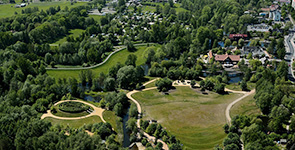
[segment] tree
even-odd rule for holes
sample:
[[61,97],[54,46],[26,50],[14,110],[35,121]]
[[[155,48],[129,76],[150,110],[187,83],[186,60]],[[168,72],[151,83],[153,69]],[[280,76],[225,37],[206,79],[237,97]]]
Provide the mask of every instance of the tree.
[[114,91],[116,86],[116,82],[114,78],[112,78],[108,77],[104,82],[104,88],[108,91]]
[[86,85],[86,81],[87,77],[86,78],[86,73],[83,69],[83,71],[80,71],[79,75],[79,79],[84,87]]
[[225,92],[224,90],[225,86],[223,83],[217,83],[214,87],[214,91],[217,93],[221,94]]
[[278,48],[277,55],[279,59],[284,59],[285,55],[286,55],[286,51],[285,48],[280,48],[279,50]]
[[136,48],[135,48],[133,43],[129,40],[128,40],[124,43],[126,43],[127,50],[131,52],[137,51],[136,50]]
[[240,86],[242,90],[243,91],[247,91],[248,90],[247,83],[245,80],[242,80],[240,84]]
[[157,80],[155,84],[156,84],[157,88],[160,92],[165,92],[169,91],[172,87],[172,81],[170,79],[166,78],[158,80]]
[[136,71],[134,67],[132,66],[125,66],[121,68],[118,71],[117,76],[117,80],[118,82],[120,87],[124,89],[127,89],[134,88],[136,84],[134,84],[134,82],[136,78]]
[[175,7],[174,6],[174,4],[173,0],[170,0],[168,1],[171,8]]
[[196,81],[194,80],[192,80],[190,84],[193,89],[196,83]]
[[225,41],[225,45],[223,46],[227,47],[231,45],[231,40],[230,39],[226,39]]
[[125,60],[125,65],[128,65],[126,66],[131,65],[135,67],[136,67],[136,64],[137,56],[133,54],[129,54],[126,61]]

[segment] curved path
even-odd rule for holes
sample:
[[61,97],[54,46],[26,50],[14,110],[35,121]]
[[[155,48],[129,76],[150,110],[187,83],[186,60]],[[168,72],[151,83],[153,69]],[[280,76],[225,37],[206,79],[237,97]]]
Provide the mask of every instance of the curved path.
[[[225,112],[227,121],[230,126],[231,124],[230,109],[231,109],[233,105],[242,100],[246,97],[254,93],[255,93],[255,89],[253,90],[252,90],[249,92],[245,92],[242,94],[245,94],[241,97],[230,103],[227,107]],[[236,93],[241,93],[243,92],[241,91],[236,91],[230,90],[231,92]]]
[[[251,94],[255,93],[255,90],[251,90],[250,92],[232,90],[225,88],[225,91],[228,92],[235,93],[244,94],[243,96],[235,100],[229,104],[226,108],[225,115],[226,113],[226,119],[229,124],[231,123],[230,110],[234,104],[235,104]],[[157,89],[157,87],[150,87],[152,88],[148,88],[138,91],[140,90],[134,90],[126,94],[126,96],[136,104],[138,111],[137,127],[140,129],[140,120],[142,112],[142,109],[138,101],[133,98],[132,95],[138,92],[150,90]],[[189,86],[191,85],[186,82],[190,80],[185,80],[186,83],[184,85],[182,82],[178,81],[175,81],[171,84],[174,86]],[[167,144],[163,141],[160,139],[158,139],[158,142],[161,142],[163,145],[163,149],[165,150],[169,150],[169,148]],[[145,136],[150,140],[151,140],[154,142],[156,138],[150,135],[143,131],[144,135]],[[157,78],[143,84],[144,86],[159,79],[160,78]],[[198,82],[197,84],[196,82],[195,86],[199,86]],[[200,78],[203,79],[204,81],[204,78]]]
[[54,104],[54,106],[55,106],[61,103],[71,101],[75,102],[79,102],[87,105],[92,107],[94,109],[93,112],[85,116],[77,117],[62,117],[56,116],[51,113],[51,110],[47,110],[47,113],[43,114],[41,117],[41,119],[43,119],[47,117],[51,117],[56,119],[69,120],[76,120],[86,118],[92,116],[99,116],[103,122],[106,122],[103,117],[103,111],[106,110],[95,106],[94,105],[84,101],[80,100],[62,100],[64,101],[60,101]]
[[[48,68],[47,66],[46,70],[83,70],[92,69],[100,66],[107,62],[112,55],[122,50],[126,49],[126,46],[123,46],[123,47],[116,50],[109,54],[106,59],[102,62],[98,64],[88,67],[82,67],[74,68],[76,67],[70,68]],[[134,44],[134,46],[138,46],[152,44],[156,44],[154,43],[141,43],[139,44]]]

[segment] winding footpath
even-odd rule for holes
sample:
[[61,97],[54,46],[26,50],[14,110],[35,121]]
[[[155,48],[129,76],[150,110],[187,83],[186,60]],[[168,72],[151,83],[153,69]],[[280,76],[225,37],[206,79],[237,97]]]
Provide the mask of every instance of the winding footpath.
[[[151,140],[154,142],[156,138],[155,137],[150,135],[142,130],[141,129],[140,126],[140,120],[142,113],[142,109],[138,101],[133,98],[132,95],[138,92],[146,91],[150,90],[157,89],[157,87],[151,87],[141,90],[134,90],[126,94],[126,96],[136,104],[138,112],[137,127],[144,133],[144,137],[145,136],[149,139],[147,140]],[[232,102],[227,106],[225,111],[226,119],[229,124],[231,123],[230,110],[236,103],[242,100],[248,96],[256,92],[254,91],[256,90],[252,90],[249,92],[232,90],[225,88],[225,90],[226,92],[243,94],[243,96],[237,99]],[[177,81],[175,81],[171,84],[174,86],[191,86],[188,83],[189,80],[185,80],[185,83],[187,84],[182,84],[184,83]],[[163,149],[165,150],[169,150],[169,148],[167,144],[163,141],[160,139],[158,139],[157,142],[161,142],[163,145]],[[145,86],[159,79],[160,78],[157,78],[143,84]],[[196,82],[195,86],[199,86],[198,82],[197,84]],[[204,81],[204,78],[200,78],[203,79]]]
[[[125,49],[126,49],[126,46],[119,46],[123,48],[120,48],[118,49],[109,54],[106,59],[102,62],[98,64],[88,67],[77,67],[75,68],[76,67],[69,68],[71,67],[67,68],[51,68],[47,67],[46,70],[83,70],[92,69],[100,66],[104,64],[108,61],[110,57],[116,53]],[[154,43],[141,43],[139,44],[134,44],[134,46],[141,46],[151,44],[156,44]]]
[[77,117],[62,117],[56,116],[51,113],[51,110],[47,110],[47,113],[46,113],[41,116],[41,119],[43,119],[47,117],[51,117],[56,119],[67,120],[76,120],[86,118],[92,116],[99,116],[104,123],[106,122],[103,117],[103,111],[106,110],[95,106],[94,105],[84,101],[80,100],[63,100],[61,101],[60,101],[54,104],[54,106],[56,106],[61,103],[70,101],[75,102],[79,102],[87,105],[92,107],[94,109],[93,112],[85,116]]

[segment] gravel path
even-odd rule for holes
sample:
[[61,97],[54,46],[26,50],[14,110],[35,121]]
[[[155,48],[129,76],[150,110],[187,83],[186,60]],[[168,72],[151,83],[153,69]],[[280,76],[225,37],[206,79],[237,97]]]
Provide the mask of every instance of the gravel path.
[[55,106],[61,103],[71,101],[75,102],[79,102],[90,106],[94,109],[93,112],[85,116],[77,117],[62,117],[56,116],[51,113],[51,110],[47,110],[47,113],[43,114],[41,117],[41,119],[43,119],[47,117],[51,117],[56,119],[67,120],[76,120],[86,118],[92,116],[99,116],[103,122],[106,122],[103,117],[103,111],[106,110],[95,106],[94,105],[84,101],[80,100],[62,100],[64,101],[60,101],[54,104],[54,106]]

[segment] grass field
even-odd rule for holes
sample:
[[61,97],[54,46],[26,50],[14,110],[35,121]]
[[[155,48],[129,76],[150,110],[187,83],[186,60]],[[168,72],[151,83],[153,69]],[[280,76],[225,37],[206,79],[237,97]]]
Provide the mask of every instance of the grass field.
[[100,23],[100,19],[104,16],[96,15],[89,15],[89,17],[91,17],[99,23]]
[[254,96],[256,94],[252,94],[250,95],[234,105],[231,109],[230,113],[231,117],[233,117],[240,114],[241,115],[257,115],[261,114],[261,112],[258,107],[257,107],[255,103]]
[[117,132],[117,122],[116,124],[117,117],[114,112],[110,111],[104,111],[103,113],[103,117],[105,120],[105,121],[110,123],[116,132]]
[[21,10],[26,9],[24,8],[29,8],[38,7],[40,11],[41,10],[46,10],[50,8],[51,7],[55,7],[60,6],[62,10],[63,9],[67,6],[68,6],[68,8],[74,7],[86,4],[85,2],[81,2],[75,3],[72,5],[71,5],[70,1],[62,1],[58,2],[48,2],[30,3],[28,6],[20,8],[14,8],[15,4],[6,4],[0,5],[0,18],[9,17],[14,16],[16,11],[19,14],[21,14]]
[[[66,36],[73,36],[75,38],[80,37],[78,36],[82,34],[82,32],[86,31],[82,29],[74,29],[69,31],[69,35]],[[64,38],[60,39],[54,43],[51,44],[54,45],[58,46],[58,45],[63,43],[66,42],[66,37],[62,37]]]
[[65,128],[68,124],[69,127],[75,128],[79,128],[83,126],[84,124],[97,123],[102,122],[99,116],[90,116],[92,117],[83,118],[85,119],[71,120],[63,120],[57,119],[50,117],[45,118],[45,120],[50,121],[53,125],[58,124],[63,125]]
[[176,87],[176,90],[171,91],[169,95],[162,94],[156,90],[151,90],[137,93],[132,96],[138,100],[143,108],[144,119],[155,119],[167,129],[167,131],[174,135],[183,143],[185,148],[190,149],[212,150],[217,144],[221,144],[223,140],[226,135],[222,127],[226,123],[225,112],[226,106],[231,102],[237,98],[241,96],[241,94],[218,95],[218,94],[210,92],[208,95],[204,95],[199,92],[188,87]]
[[[103,65],[93,69],[91,69],[95,75],[96,77],[102,72],[106,74],[108,73],[109,68],[113,67],[114,66],[119,62],[122,64],[124,64],[129,54],[135,54],[137,57],[136,65],[140,65],[145,63],[145,59],[143,55],[144,50],[148,47],[145,46],[141,46],[137,47],[137,52],[131,52],[127,51],[127,49],[121,51],[111,56],[109,60],[104,64]],[[51,76],[57,78],[64,78],[73,77],[78,79],[78,76],[81,70],[47,70],[47,73]]]

